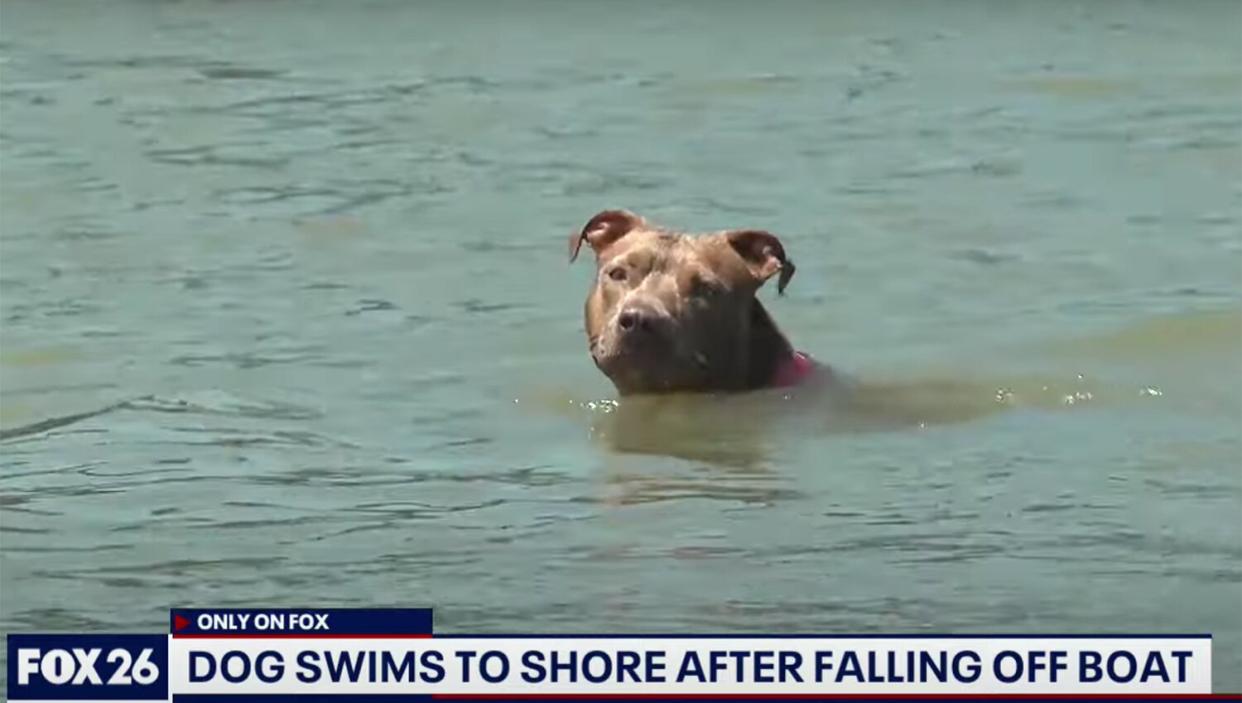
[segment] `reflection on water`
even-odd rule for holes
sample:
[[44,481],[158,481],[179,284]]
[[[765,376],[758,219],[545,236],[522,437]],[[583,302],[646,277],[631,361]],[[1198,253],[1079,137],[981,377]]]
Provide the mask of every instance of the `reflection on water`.
[[[940,377],[910,376],[899,379],[868,378],[741,394],[678,394],[569,402],[584,411],[592,436],[610,451],[671,456],[707,463],[744,468],[763,463],[772,442],[795,441],[801,435],[881,431],[924,430],[942,425],[975,421],[1006,410],[1037,409],[1051,412],[1093,406],[1136,407],[1164,397],[1160,379],[1175,381],[1180,390],[1193,390],[1177,367],[1207,361],[1223,373],[1237,363],[1242,347],[1242,310],[1221,310],[1147,319],[1115,332],[1046,344],[1062,367],[1095,368],[1105,377],[1117,366],[1144,365],[1147,382],[1121,383],[1077,373],[1071,375],[1033,374],[981,378],[967,370],[945,371]],[[1242,399],[1242,378],[1222,378],[1209,381],[1217,400],[1236,412]],[[1204,400],[1200,389],[1172,403]]]
[[[849,383],[733,394],[678,394],[583,401],[550,401],[546,407],[585,425],[601,451],[617,455],[603,460],[609,486],[606,501],[617,505],[697,499],[769,504],[808,497],[785,486],[779,466],[780,447],[814,436],[875,432],[928,432],[940,426],[981,421],[998,413],[1030,411],[1045,413],[1075,412],[1105,408],[1122,411],[1158,407],[1173,413],[1201,410],[1205,397],[1175,369],[1151,363],[1154,357],[1184,365],[1196,359],[1212,359],[1221,371],[1237,367],[1242,341],[1239,311],[1217,311],[1149,319],[1115,332],[1051,344],[1063,365],[1098,369],[1106,376],[1112,367],[1141,364],[1149,383],[1116,383],[1077,374],[971,378],[967,370],[958,371],[959,378],[907,378],[900,380],[855,380]],[[1234,437],[1213,446],[1187,444],[1182,456],[1227,467],[1236,464],[1242,444]],[[620,458],[630,454],[672,457],[699,467],[692,474],[670,474],[664,469],[649,470]],[[1229,417],[1242,417],[1242,377],[1213,385],[1215,398]],[[1151,481],[1165,491],[1203,494],[1207,488]],[[1186,393],[1167,399],[1156,381],[1167,381]],[[1177,349],[1170,348],[1167,334],[1153,334],[1153,330],[1179,330]],[[1029,505],[1028,511],[1071,509],[1073,505]]]
[[1176,315],[1155,316],[1113,332],[1080,339],[1062,340],[1048,345],[1050,351],[1066,356],[1092,359],[1097,363],[1142,361],[1147,363],[1162,362],[1175,366],[1184,364],[1188,360],[1227,361],[1237,352],[1242,341],[1242,309],[1221,309]]
[[[162,627],[168,603],[433,605],[445,631],[658,631],[1213,631],[1218,690],[1242,689],[1242,526],[1242,314],[1242,129],[1238,5],[1030,3],[994,11],[972,3],[809,3],[783,11],[738,4],[707,14],[688,4],[635,12],[624,4],[502,5],[489,23],[453,4],[223,3],[39,3],[0,3],[0,630]],[[562,237],[597,210],[621,205],[686,228],[761,226],[777,233],[800,265],[798,279],[768,309],[797,346],[853,379],[846,389],[618,400],[586,356],[579,317],[590,271],[564,266]]]

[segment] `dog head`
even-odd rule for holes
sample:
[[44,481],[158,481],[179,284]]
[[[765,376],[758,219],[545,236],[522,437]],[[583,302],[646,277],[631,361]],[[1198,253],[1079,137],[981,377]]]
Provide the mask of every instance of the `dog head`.
[[778,276],[778,291],[782,293],[796,270],[777,237],[763,230],[732,230],[696,236],[654,227],[643,218],[627,210],[606,210],[597,214],[570,238],[570,261],[574,260],[584,242],[595,252],[597,272],[585,305],[585,320],[590,352],[595,362],[622,394],[676,391],[730,390],[745,388],[751,383],[750,365],[756,333],[777,334],[774,329],[754,330],[755,326],[772,324],[754,296],[766,280]]

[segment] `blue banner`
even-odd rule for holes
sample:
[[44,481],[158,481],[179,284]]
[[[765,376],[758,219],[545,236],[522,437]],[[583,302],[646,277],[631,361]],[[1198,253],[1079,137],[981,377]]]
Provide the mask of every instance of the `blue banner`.
[[174,636],[303,636],[330,637],[357,636],[377,637],[390,636],[396,637],[427,636],[432,634],[432,609],[259,608],[212,608],[208,609],[175,609],[170,612],[170,633]]

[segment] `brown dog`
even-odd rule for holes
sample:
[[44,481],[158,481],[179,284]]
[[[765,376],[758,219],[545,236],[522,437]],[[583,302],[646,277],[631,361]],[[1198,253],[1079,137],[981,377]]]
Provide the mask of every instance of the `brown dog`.
[[638,215],[624,210],[606,210],[594,216],[570,241],[571,263],[585,241],[596,253],[597,275],[584,309],[590,352],[597,366],[611,379],[621,394],[679,391],[735,391],[796,384],[814,371],[815,363],[792,348],[754,295],[763,283],[779,273],[778,292],[782,293],[796,270],[777,237],[763,230],[737,230],[694,236],[654,227]]

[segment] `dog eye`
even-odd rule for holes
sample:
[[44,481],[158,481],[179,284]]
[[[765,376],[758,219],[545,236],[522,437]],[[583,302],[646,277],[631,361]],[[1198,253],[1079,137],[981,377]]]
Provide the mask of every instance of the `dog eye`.
[[609,278],[615,281],[624,281],[627,276],[626,270],[622,267],[618,266],[610,269],[607,273]]
[[693,297],[704,298],[710,297],[718,292],[718,288],[701,277],[695,275],[690,282],[690,292]]

